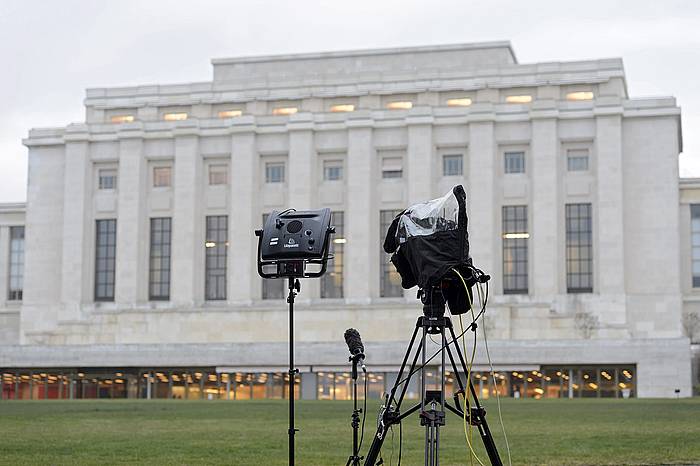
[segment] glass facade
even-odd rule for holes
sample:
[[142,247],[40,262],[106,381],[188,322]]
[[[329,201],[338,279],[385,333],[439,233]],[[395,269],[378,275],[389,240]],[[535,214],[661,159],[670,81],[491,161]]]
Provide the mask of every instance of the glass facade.
[[95,301],[114,301],[115,275],[116,241],[116,219],[96,220],[96,244],[95,267],[95,280],[94,295]]
[[503,206],[502,211],[503,284],[503,294],[528,294],[528,243],[529,239],[528,226],[527,206]]
[[149,300],[168,300],[170,296],[170,270],[171,248],[171,218],[166,217],[162,218],[150,218],[150,251],[149,274]]
[[330,254],[334,254],[334,258],[329,262],[326,273],[321,278],[320,288],[321,298],[343,298],[343,275],[344,253],[344,245],[346,241],[344,233],[344,212],[332,212],[332,225],[335,226],[336,234],[331,236]]
[[566,257],[567,293],[579,293],[592,292],[593,286],[593,262],[592,239],[592,210],[590,202],[579,204],[566,204],[565,208],[566,226]]
[[228,237],[228,216],[223,215],[221,216],[206,216],[205,265],[205,298],[208,300],[226,300],[226,288]]
[[22,300],[23,296],[24,257],[25,243],[25,226],[14,226],[10,228],[9,276],[8,300],[13,301]]
[[380,297],[399,297],[403,296],[403,290],[401,286],[401,279],[393,264],[390,261],[390,255],[385,253],[382,247],[386,233],[392,221],[402,210],[382,210],[380,213],[380,287]]

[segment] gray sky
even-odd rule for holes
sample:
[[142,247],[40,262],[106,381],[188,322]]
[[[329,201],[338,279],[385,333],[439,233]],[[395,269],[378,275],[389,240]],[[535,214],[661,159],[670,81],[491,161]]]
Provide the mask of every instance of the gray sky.
[[30,128],[60,126],[85,119],[82,103],[86,87],[203,81],[211,80],[210,58],[252,55],[499,40],[510,40],[520,63],[623,57],[631,96],[635,97],[675,95],[682,110],[684,152],[679,159],[681,176],[700,176],[700,140],[695,129],[700,127],[700,4],[696,1],[485,1],[336,0],[322,1],[207,1],[70,1],[0,0],[0,92],[0,202],[26,200],[26,148],[20,144]]

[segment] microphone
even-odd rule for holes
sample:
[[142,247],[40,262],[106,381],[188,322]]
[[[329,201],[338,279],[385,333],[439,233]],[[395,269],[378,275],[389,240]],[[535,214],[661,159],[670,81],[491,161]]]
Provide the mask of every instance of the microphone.
[[366,367],[363,361],[365,357],[364,352],[364,347],[359,333],[355,328],[350,328],[345,331],[344,336],[346,342],[349,350],[353,357],[357,357],[361,364],[362,368],[366,373]]

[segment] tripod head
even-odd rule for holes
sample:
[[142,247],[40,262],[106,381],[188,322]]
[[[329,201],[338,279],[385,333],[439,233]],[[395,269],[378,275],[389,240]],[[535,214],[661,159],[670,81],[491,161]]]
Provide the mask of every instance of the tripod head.
[[445,315],[446,302],[440,285],[433,285],[426,290],[420,289],[418,292],[418,297],[423,304],[423,315],[429,318],[439,318]]

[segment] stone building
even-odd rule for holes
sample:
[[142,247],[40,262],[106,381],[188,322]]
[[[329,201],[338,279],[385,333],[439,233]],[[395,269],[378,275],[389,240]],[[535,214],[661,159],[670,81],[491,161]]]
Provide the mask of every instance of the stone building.
[[212,82],[87,89],[85,121],[58,128],[32,129],[24,143],[30,152],[27,204],[0,207],[0,368],[3,372],[3,398],[98,397],[252,398],[285,396],[287,313],[283,283],[257,277],[254,229],[259,228],[266,213],[285,208],[331,208],[338,233],[333,243],[336,259],[323,279],[303,280],[295,318],[301,398],[347,398],[347,351],[342,334],[347,327],[359,328],[365,342],[373,397],[393,381],[421,307],[413,290],[402,290],[380,242],[393,215],[412,203],[438,197],[457,184],[464,184],[469,198],[470,240],[475,264],[492,275],[486,326],[497,383],[489,381],[483,342],[478,343],[475,379],[483,393],[537,397],[662,397],[691,395],[691,337],[700,273],[700,241],[700,182],[678,180],[678,155],[682,148],[680,110],[673,97],[630,98],[621,59],[519,64],[508,42],[485,43],[213,60]]

